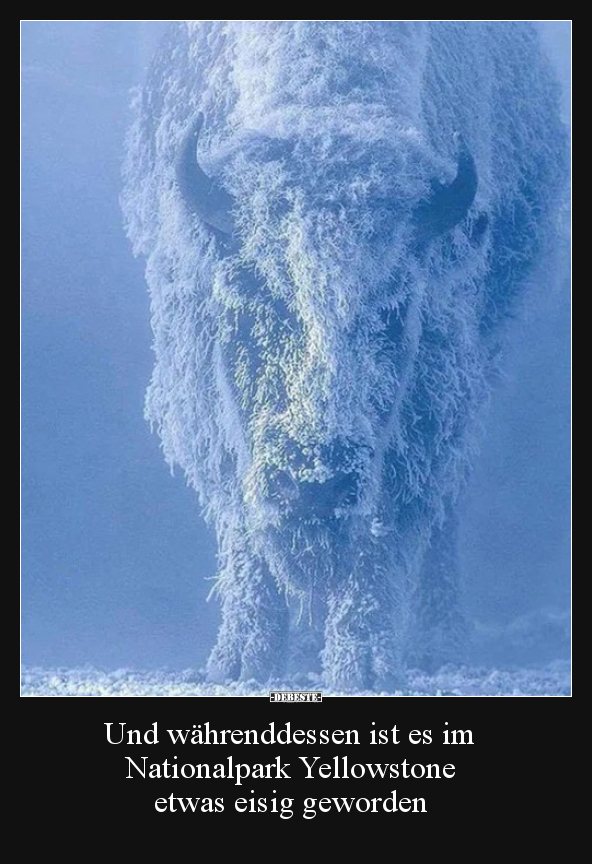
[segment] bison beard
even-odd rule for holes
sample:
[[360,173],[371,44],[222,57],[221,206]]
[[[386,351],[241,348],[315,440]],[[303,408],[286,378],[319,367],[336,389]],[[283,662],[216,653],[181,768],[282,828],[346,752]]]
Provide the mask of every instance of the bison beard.
[[222,602],[222,625],[207,667],[212,681],[278,677],[287,665],[309,671],[321,660],[327,685],[350,690],[395,688],[407,662],[431,666],[461,657],[468,634],[459,597],[455,504],[475,451],[476,428],[500,339],[500,329],[535,263],[551,245],[552,224],[563,171],[563,137],[554,85],[530,25],[510,22],[379,22],[217,21],[174,24],[136,101],[136,120],[129,133],[123,205],[134,250],[147,256],[156,364],[147,397],[146,415],[159,432],[167,461],[182,466],[218,536],[220,568],[215,589]]

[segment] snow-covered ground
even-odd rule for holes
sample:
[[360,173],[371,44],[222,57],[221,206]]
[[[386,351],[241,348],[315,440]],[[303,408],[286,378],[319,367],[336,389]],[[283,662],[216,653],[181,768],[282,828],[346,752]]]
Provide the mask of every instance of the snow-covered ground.
[[[22,678],[22,696],[67,697],[208,697],[212,696],[235,697],[268,696],[270,690],[323,690],[324,696],[342,696],[351,695],[325,689],[317,678],[310,676],[297,676],[291,680],[272,682],[267,688],[253,682],[231,684],[226,686],[206,684],[202,672],[191,670],[180,672],[121,669],[114,671],[104,671],[90,667],[84,668],[56,668],[24,667]],[[569,662],[561,660],[544,665],[513,669],[496,669],[480,667],[445,667],[432,676],[414,670],[409,673],[407,686],[394,694],[365,692],[356,695],[379,696],[570,696],[570,666]]]

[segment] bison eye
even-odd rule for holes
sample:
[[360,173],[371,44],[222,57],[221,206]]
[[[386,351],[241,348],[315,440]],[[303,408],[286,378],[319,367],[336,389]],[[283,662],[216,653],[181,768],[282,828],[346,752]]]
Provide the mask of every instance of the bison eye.
[[199,114],[195,122],[184,140],[176,167],[177,182],[187,204],[207,226],[224,235],[231,236],[235,230],[232,215],[234,200],[216,179],[208,177],[199,164],[197,157],[197,144],[203,124],[203,115]]
[[400,343],[404,335],[405,330],[406,304],[401,304],[399,306],[387,309],[383,309],[380,314],[383,327],[383,333],[387,343],[397,345]]
[[481,213],[470,227],[468,234],[470,241],[475,245],[479,245],[483,240],[489,225],[489,218],[487,214]]
[[478,184],[478,178],[475,163],[471,154],[465,146],[461,145],[458,160],[457,174],[452,183],[446,186],[438,182],[433,184],[431,196],[417,207],[414,216],[417,234],[420,240],[429,241],[443,234],[464,220],[474,200]]

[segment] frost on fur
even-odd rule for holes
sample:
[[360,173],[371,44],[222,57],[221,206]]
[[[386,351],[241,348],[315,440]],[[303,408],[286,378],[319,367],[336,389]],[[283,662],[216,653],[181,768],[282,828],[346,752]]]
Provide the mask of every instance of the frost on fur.
[[461,656],[468,627],[462,618],[453,531],[455,503],[475,453],[479,412],[486,396],[502,324],[513,308],[533,265],[551,245],[554,211],[563,172],[563,141],[554,85],[530,25],[510,22],[192,21],[173,25],[135,102],[135,120],[128,137],[123,206],[134,250],[146,256],[156,363],[146,399],[146,416],[160,436],[166,461],[183,468],[219,538],[220,568],[216,589],[222,605],[222,626],[208,665],[212,681],[277,677],[287,662],[313,667],[320,660],[329,685],[350,690],[395,686],[407,661],[432,666]]

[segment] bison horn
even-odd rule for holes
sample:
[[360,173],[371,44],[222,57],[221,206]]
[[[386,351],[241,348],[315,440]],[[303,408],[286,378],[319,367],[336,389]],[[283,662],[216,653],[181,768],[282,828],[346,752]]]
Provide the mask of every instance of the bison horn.
[[180,190],[191,209],[211,228],[228,235],[232,234],[234,229],[231,213],[234,202],[228,192],[214,179],[207,176],[200,166],[197,157],[197,144],[203,124],[203,115],[199,114],[183,143],[177,165],[177,180]]
[[441,235],[454,227],[464,219],[474,200],[478,184],[478,178],[475,163],[471,154],[465,146],[461,145],[458,160],[457,174],[452,183],[446,186],[439,183],[433,184],[433,191],[431,197],[421,204],[414,213],[418,232],[422,239],[428,240]]

